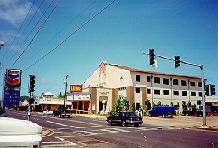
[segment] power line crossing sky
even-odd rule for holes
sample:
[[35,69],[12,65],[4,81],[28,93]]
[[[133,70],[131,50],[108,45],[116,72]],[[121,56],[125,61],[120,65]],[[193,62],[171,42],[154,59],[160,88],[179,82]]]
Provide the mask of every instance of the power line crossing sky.
[[[64,91],[64,84],[63,79],[67,73],[69,76],[69,83],[74,84],[82,84],[97,68],[99,63],[104,60],[112,64],[123,65],[139,69],[157,71],[165,73],[170,73],[200,76],[200,69],[195,67],[181,64],[181,66],[174,70],[174,62],[157,58],[158,66],[157,68],[150,67],[148,56],[143,55],[142,52],[148,52],[148,48],[154,48],[156,54],[173,58],[176,54],[183,60],[199,65],[203,64],[205,68],[205,76],[208,80],[207,83],[218,85],[218,79],[216,76],[218,64],[216,61],[218,54],[217,43],[218,35],[218,2],[215,0],[206,1],[202,0],[194,1],[173,0],[165,1],[159,0],[155,1],[145,0],[134,1],[130,0],[96,0],[88,1],[72,0],[56,1],[57,7],[42,29],[37,35],[31,45],[22,55],[22,52],[28,44],[45,19],[51,12],[55,5],[52,6],[37,26],[31,31],[39,19],[53,0],[49,0],[42,3],[42,0],[36,1],[17,1],[9,0],[7,1],[0,1],[0,40],[5,40],[5,45],[0,51],[1,73],[0,78],[3,82],[3,74],[7,68],[15,68],[24,70],[22,77],[22,95],[27,95],[27,86],[29,75],[32,74],[36,75],[36,95],[40,95],[44,91],[50,91],[56,94]],[[60,47],[33,66],[28,67],[52,50],[68,36],[70,36]],[[94,16],[98,13],[98,16],[72,36],[71,34]],[[19,27],[23,22],[31,6],[33,10],[29,13],[23,26],[23,31],[17,34]],[[7,44],[12,41],[14,36],[16,36],[14,45]],[[105,10],[99,14],[100,11],[109,5],[112,4]],[[17,9],[23,10],[23,13],[18,13]],[[21,53],[22,56],[16,61]],[[16,13],[17,17],[11,14]],[[10,57],[15,54],[12,59]]]

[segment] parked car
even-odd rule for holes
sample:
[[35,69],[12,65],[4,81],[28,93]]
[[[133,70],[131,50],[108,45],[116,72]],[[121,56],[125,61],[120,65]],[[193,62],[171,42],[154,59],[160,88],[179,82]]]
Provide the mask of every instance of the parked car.
[[53,111],[53,117],[57,116],[61,118],[62,117],[68,117],[69,119],[70,115],[70,112],[68,110],[64,110],[66,111],[59,109],[57,109]]
[[151,116],[155,116],[170,117],[174,117],[172,116],[176,115],[176,111],[175,107],[171,106],[154,106],[156,107],[152,110],[150,110],[148,115]]
[[43,115],[53,115],[53,111],[51,110],[45,110],[47,111],[43,111]]
[[106,121],[107,121],[109,125],[112,125],[114,123],[121,124],[122,126],[126,126],[131,125],[138,126],[140,126],[138,125],[143,123],[142,119],[143,118],[136,115],[135,114],[134,112],[121,112],[116,116],[108,116]]

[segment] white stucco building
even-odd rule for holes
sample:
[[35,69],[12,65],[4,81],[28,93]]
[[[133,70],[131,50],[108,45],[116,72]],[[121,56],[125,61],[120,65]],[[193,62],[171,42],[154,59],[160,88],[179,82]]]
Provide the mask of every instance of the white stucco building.
[[192,105],[202,106],[201,102],[202,98],[202,87],[201,78],[194,76],[180,75],[174,74],[170,74],[148,71],[140,70],[124,66],[109,64],[105,62],[101,62],[99,66],[90,76],[85,82],[83,92],[90,92],[91,96],[91,103],[89,109],[94,113],[109,112],[114,104],[120,95],[124,97],[129,101],[130,107],[133,103],[140,104],[143,109],[145,109],[145,100],[147,99],[156,104],[160,101],[164,105],[171,105],[171,101],[174,105],[178,105],[179,109],[182,110],[182,101],[185,101],[187,103],[190,101]]

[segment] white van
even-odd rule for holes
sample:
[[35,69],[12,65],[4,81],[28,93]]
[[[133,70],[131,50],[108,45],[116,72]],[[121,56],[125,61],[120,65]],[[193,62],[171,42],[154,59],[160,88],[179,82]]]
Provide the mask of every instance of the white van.
[[18,147],[35,148],[40,147],[40,142],[42,139],[42,134],[41,136],[42,131],[42,127],[35,123],[33,123],[30,121],[25,120],[21,120],[5,117],[0,117],[0,147]]

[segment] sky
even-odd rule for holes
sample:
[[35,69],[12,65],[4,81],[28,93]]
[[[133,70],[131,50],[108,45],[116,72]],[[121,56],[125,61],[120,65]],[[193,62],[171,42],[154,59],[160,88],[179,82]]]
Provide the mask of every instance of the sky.
[[197,76],[201,76],[200,68],[182,64],[179,68],[174,68],[174,62],[172,61],[156,58],[158,65],[156,68],[149,65],[149,57],[141,52],[148,53],[149,49],[154,48],[155,54],[172,58],[179,55],[181,60],[204,66],[204,75],[207,80],[207,84],[215,84],[218,90],[218,79],[217,75],[218,71],[218,0],[195,0],[191,1],[183,0],[114,0],[28,0],[0,0],[0,40],[6,42],[0,50],[0,93],[2,93],[3,87],[3,75],[7,69],[22,69],[22,74],[21,95],[28,95],[28,87],[29,75],[36,75],[36,85],[34,95],[40,95],[44,92],[51,92],[56,95],[64,91],[65,86],[64,81],[65,76],[69,74],[68,84],[83,84],[90,75],[97,69],[100,62],[105,61],[111,64],[116,64],[144,70],[155,71],[165,73]]

